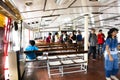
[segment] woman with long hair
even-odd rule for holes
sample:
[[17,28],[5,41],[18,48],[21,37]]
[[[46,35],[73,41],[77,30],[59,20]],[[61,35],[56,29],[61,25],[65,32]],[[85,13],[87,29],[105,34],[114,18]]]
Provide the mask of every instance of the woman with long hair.
[[105,66],[106,80],[119,80],[116,76],[118,72],[119,67],[118,62],[118,54],[117,56],[118,50],[117,52],[118,41],[116,36],[118,32],[118,29],[114,28],[110,29],[108,32],[108,36],[105,42],[106,46],[105,47],[105,51],[104,55],[105,59]]

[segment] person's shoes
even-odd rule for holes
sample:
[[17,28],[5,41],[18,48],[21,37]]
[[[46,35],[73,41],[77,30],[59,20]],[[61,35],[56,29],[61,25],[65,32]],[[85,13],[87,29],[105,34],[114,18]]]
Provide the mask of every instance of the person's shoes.
[[111,78],[107,78],[106,76],[106,80],[113,80]]
[[120,80],[115,76],[111,76],[111,79],[116,80]]

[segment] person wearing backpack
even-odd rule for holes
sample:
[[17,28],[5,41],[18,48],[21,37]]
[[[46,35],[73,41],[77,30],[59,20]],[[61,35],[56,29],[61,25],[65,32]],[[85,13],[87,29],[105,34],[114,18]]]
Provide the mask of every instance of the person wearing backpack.
[[105,70],[106,80],[119,80],[116,76],[118,72],[119,67],[118,62],[118,50],[117,52],[118,41],[116,36],[118,32],[118,29],[114,28],[110,29],[108,32],[108,36],[105,42],[106,46],[105,47],[104,58],[105,56]]

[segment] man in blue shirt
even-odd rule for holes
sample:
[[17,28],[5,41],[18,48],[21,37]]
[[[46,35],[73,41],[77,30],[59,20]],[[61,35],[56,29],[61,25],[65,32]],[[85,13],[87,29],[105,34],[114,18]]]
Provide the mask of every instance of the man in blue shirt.
[[105,61],[105,68],[106,76],[106,80],[113,80],[111,79],[115,80],[119,80],[116,76],[118,72],[119,67],[118,62],[118,54],[116,53],[118,53],[117,49],[118,43],[116,36],[116,35],[118,31],[118,29],[114,28],[113,28],[109,30],[107,39],[106,40],[105,45],[106,43],[106,48],[104,53]]
[[80,30],[78,30],[77,41],[79,41],[77,42],[82,41],[82,36]]
[[[30,45],[25,49],[26,51],[32,51],[26,54],[28,60],[29,59],[30,60],[36,59],[36,54],[34,53],[34,51],[38,50],[38,47],[35,46],[35,41],[34,40],[31,40],[29,42]],[[33,51],[33,52],[32,52]]]
[[80,51],[82,44],[82,37],[81,32],[82,31],[78,30],[77,41],[78,47],[79,47],[78,51]]

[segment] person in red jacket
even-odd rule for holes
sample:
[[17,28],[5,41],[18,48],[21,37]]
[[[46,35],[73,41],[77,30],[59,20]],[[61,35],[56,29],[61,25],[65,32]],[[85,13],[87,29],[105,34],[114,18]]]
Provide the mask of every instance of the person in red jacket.
[[49,33],[49,35],[46,39],[46,41],[47,43],[51,43],[51,35],[53,34]]
[[98,46],[98,54],[101,56],[103,52],[102,53],[103,48],[102,50],[104,42],[105,40],[104,41],[105,36],[102,32],[102,30],[99,30],[99,32],[97,36]]

